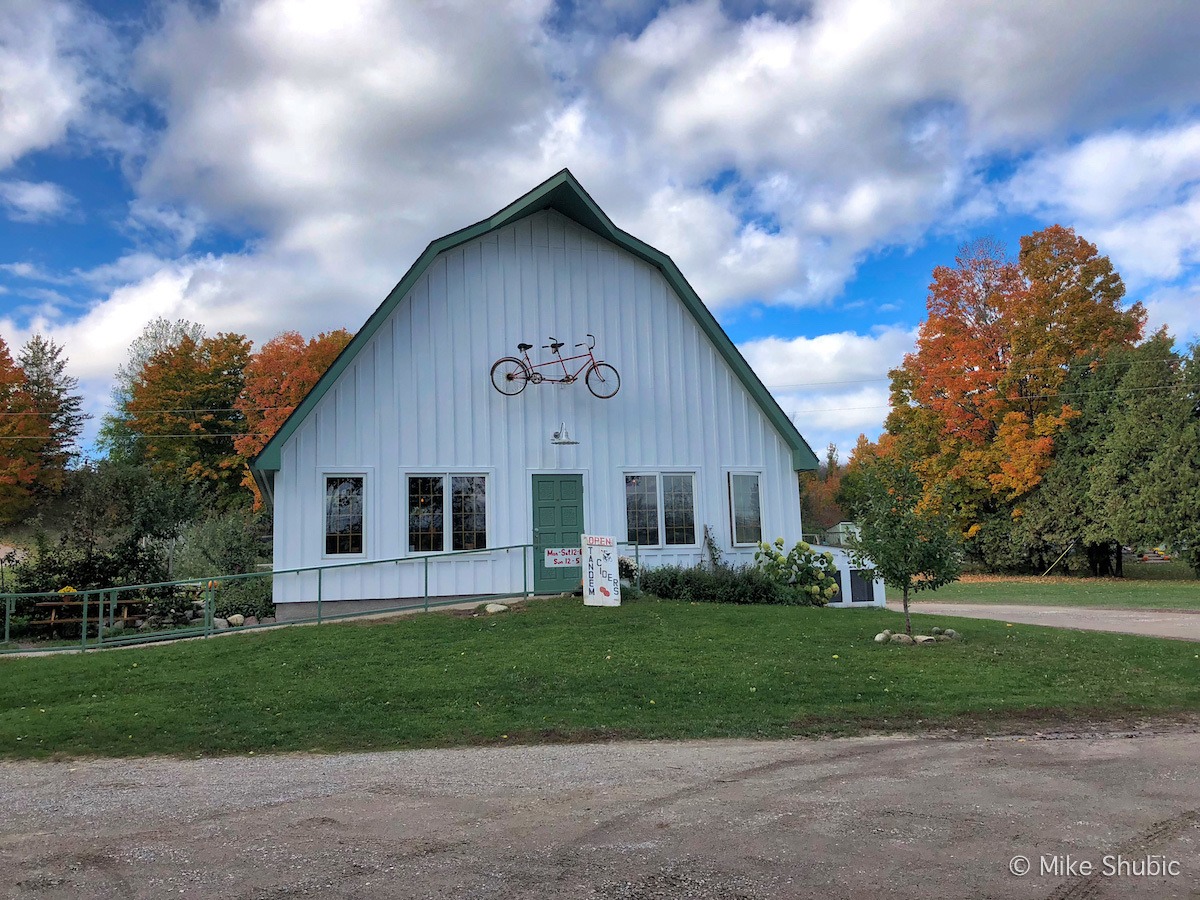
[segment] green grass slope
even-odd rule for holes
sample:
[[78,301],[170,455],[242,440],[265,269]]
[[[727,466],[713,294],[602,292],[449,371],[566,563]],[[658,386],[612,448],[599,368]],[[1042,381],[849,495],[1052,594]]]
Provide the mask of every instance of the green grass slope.
[[6,756],[190,754],[351,750],[619,737],[653,738],[758,737],[1002,723],[1016,721],[1053,723],[1084,719],[1189,713],[1200,710],[1200,644],[936,617],[913,617],[919,628],[953,624],[966,636],[962,643],[917,647],[873,644],[874,632],[899,623],[891,611],[697,605],[641,599],[615,609],[583,607],[578,600],[541,601],[493,618],[427,614],[387,624],[335,624],[95,654],[0,660],[0,753]]

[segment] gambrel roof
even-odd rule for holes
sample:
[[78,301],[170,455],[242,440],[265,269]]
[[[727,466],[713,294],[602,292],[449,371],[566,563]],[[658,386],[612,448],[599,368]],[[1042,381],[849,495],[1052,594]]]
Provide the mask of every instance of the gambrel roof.
[[490,217],[431,242],[269,442],[249,465],[261,489],[269,495],[274,473],[280,469],[282,447],[365,346],[439,254],[543,210],[552,209],[657,268],[682,301],[699,326],[792,451],[794,469],[816,470],[817,457],[789,418],[762,383],[668,255],[616,227],[568,170],[564,169]]

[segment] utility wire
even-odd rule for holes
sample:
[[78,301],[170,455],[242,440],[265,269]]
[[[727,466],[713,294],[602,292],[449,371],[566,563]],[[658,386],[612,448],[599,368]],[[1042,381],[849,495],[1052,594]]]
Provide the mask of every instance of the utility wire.
[[[1122,360],[1098,361],[1091,363],[1073,362],[1066,365],[1052,365],[1029,367],[1021,370],[1022,374],[1043,371],[1057,371],[1069,373],[1072,367],[1085,366],[1090,371],[1114,365],[1123,366],[1146,365],[1155,364],[1162,365],[1165,361],[1158,359],[1149,360]],[[872,383],[890,381],[890,376],[836,381],[820,381],[785,384],[764,385],[770,390],[784,390],[803,387],[845,384]],[[961,373],[973,375],[1006,375],[1012,372],[1011,368],[998,369],[972,368],[964,368]]]

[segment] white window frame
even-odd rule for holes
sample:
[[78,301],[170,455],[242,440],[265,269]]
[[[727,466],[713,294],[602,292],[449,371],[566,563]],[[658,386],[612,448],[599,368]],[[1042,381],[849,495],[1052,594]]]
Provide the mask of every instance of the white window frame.
[[[702,544],[702,531],[697,492],[697,486],[699,481],[698,470],[682,468],[665,469],[635,468],[622,471],[620,488],[621,506],[621,520],[624,524],[624,541],[629,543],[628,516],[628,503],[626,478],[630,476],[644,477],[653,476],[656,480],[656,507],[659,542],[655,544],[641,544],[637,546],[654,549],[674,550],[698,549]],[[689,476],[692,482],[693,542],[686,544],[670,544],[666,543],[664,476]]]
[[[320,555],[323,560],[341,561],[367,558],[374,529],[371,517],[372,508],[371,495],[372,473],[366,469],[321,469],[319,477],[319,487],[321,507],[320,518],[322,526],[320,534]],[[361,478],[363,482],[362,503],[362,526],[363,532],[362,551],[358,553],[328,553],[327,548],[327,496],[328,480],[337,478]]]
[[758,547],[758,542],[738,542],[737,537],[735,511],[734,507],[733,476],[738,475],[753,475],[757,477],[757,487],[759,511],[759,534],[760,541],[764,540],[765,530],[765,510],[763,500],[763,473],[762,469],[744,468],[726,469],[726,479],[725,490],[728,515],[730,546],[736,549]]
[[[473,468],[457,469],[436,468],[403,470],[402,475],[402,495],[404,503],[404,525],[402,533],[404,555],[424,556],[438,554],[473,552],[483,553],[493,549],[494,539],[492,492],[494,481],[494,470]],[[441,478],[443,495],[443,547],[439,550],[410,550],[411,540],[409,502],[409,479],[414,478]],[[480,477],[484,479],[485,513],[485,540],[488,546],[474,551],[449,549],[453,547],[453,512],[451,479],[457,477]]]

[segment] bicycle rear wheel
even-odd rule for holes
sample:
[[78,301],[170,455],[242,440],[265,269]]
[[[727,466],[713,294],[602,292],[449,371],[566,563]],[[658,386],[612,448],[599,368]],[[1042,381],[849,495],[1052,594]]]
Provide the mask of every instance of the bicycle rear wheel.
[[585,383],[591,393],[599,399],[608,399],[614,396],[620,389],[620,375],[612,365],[602,362],[597,363],[588,370],[585,377]]
[[529,382],[531,374],[528,368],[522,360],[511,357],[499,359],[491,368],[491,380],[496,390],[507,396],[514,396],[522,392]]

